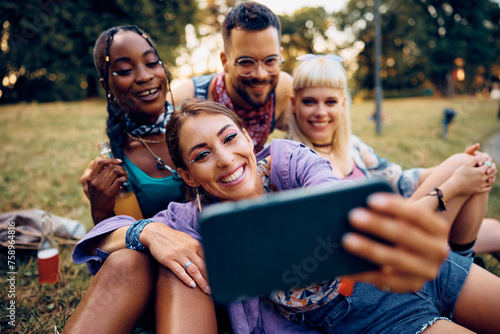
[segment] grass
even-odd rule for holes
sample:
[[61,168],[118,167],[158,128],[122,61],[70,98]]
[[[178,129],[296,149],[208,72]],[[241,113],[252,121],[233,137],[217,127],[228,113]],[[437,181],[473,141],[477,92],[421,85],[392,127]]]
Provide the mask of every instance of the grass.
[[[97,144],[106,140],[105,129],[105,102],[100,99],[68,103],[28,104],[24,103],[0,106],[0,212],[33,208],[43,209],[58,215],[78,220],[89,229],[92,225],[88,202],[82,192],[79,178],[89,161],[98,155]],[[355,100],[352,106],[353,132],[376,149],[380,155],[405,167],[420,166],[427,167],[437,164],[452,153],[463,151],[466,146],[475,142],[483,142],[497,131],[500,121],[496,118],[497,102],[467,97],[458,97],[453,99],[417,98],[386,100],[382,105],[388,120],[382,127],[382,135],[376,134],[374,122],[368,119],[375,109],[373,101],[360,102]],[[72,246],[61,246],[61,264],[60,281],[54,285],[38,284],[36,259],[32,251],[16,250],[16,327],[13,331],[8,325],[7,308],[9,300],[4,292],[0,297],[0,332],[31,333],[55,333],[54,327],[60,331],[85,292],[90,280],[84,265],[76,265],[71,260]],[[500,219],[500,186],[497,182],[490,194],[488,216]],[[447,140],[443,140],[441,134],[442,109],[449,106],[458,112],[449,128]],[[500,276],[500,265],[490,255],[484,255],[488,269]],[[6,252],[2,249],[0,261],[6,263]],[[7,279],[6,266],[2,266],[0,273]]]

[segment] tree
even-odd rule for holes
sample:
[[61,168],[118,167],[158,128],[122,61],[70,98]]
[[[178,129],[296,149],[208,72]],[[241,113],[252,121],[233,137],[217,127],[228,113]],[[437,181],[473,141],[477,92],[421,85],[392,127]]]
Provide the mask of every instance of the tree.
[[184,27],[189,22],[194,24],[197,7],[196,0],[142,0],[130,2],[124,0],[104,1],[95,0],[81,1],[55,0],[31,0],[25,1],[3,0],[0,21],[3,29],[1,33],[0,74],[2,81],[0,101],[5,102],[30,101],[34,99],[39,101],[74,100],[97,95],[98,89],[97,75],[93,63],[92,51],[95,40],[103,30],[116,25],[135,24],[147,31],[156,42],[160,54],[166,63],[174,63],[180,45],[185,42]]
[[[454,91],[452,84],[457,81],[463,91],[471,91],[477,83],[477,76],[492,69],[493,65],[499,61],[499,28],[500,10],[498,5],[490,0],[479,0],[475,1],[457,0],[450,2],[443,0],[415,0],[409,1],[383,0],[380,8],[382,31],[382,77],[384,90],[413,91],[431,86],[439,91],[444,95],[448,95]],[[369,89],[373,89],[374,38],[373,1],[364,1],[350,0],[347,7],[336,15],[339,29],[351,31],[365,45],[358,58],[359,68],[354,76],[361,86]],[[457,75],[461,70],[465,76],[461,82]]]
[[283,70],[291,73],[295,65],[295,60],[299,55],[309,53],[318,54],[325,50],[319,50],[315,47],[320,41],[325,42],[328,38],[326,32],[330,26],[334,26],[331,16],[327,13],[323,7],[304,7],[292,13],[294,15],[284,15],[280,16],[282,28],[282,35],[281,44],[284,50],[284,58],[288,60],[283,66]]
[[[489,0],[479,0],[473,1],[457,0],[449,3],[443,0],[428,0],[418,2],[421,8],[427,11],[427,23],[431,33],[427,42],[428,52],[431,56],[433,66],[429,66],[429,77],[436,83],[439,90],[446,96],[453,92],[453,88],[449,86],[455,81],[463,91],[472,93],[483,85],[476,80],[486,71],[490,71],[492,66],[500,60],[500,46],[499,42],[500,32],[500,8],[497,2]],[[457,75],[461,70],[463,74],[462,78]],[[419,42],[424,45],[425,40]]]

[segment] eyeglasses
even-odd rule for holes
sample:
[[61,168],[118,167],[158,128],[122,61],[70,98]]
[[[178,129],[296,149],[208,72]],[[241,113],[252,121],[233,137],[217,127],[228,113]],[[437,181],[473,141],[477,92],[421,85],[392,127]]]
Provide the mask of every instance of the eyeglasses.
[[325,57],[325,58],[339,62],[341,62],[345,61],[343,58],[337,55],[320,55],[310,54],[306,54],[295,58],[299,61],[307,61],[313,59],[317,57]]
[[237,60],[233,63],[237,68],[240,75],[246,77],[252,75],[253,72],[257,70],[257,66],[262,63],[264,69],[269,75],[273,75],[277,73],[281,70],[281,64],[284,61],[278,56],[270,56],[262,60],[256,60],[252,58],[248,57],[241,58]]

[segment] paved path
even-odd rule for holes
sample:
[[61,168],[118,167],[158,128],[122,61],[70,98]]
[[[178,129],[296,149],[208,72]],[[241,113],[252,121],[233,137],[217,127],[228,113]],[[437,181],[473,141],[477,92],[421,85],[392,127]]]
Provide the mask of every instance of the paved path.
[[480,150],[484,152],[488,152],[496,163],[498,168],[499,165],[500,167],[500,132],[490,137],[483,142]]

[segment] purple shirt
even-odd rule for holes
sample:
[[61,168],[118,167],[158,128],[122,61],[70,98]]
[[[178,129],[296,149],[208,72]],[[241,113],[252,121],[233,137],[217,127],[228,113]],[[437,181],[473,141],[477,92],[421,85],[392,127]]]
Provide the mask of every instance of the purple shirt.
[[[342,181],[335,177],[329,161],[322,158],[309,148],[297,142],[280,139],[274,139],[269,147],[258,154],[258,159],[271,155],[271,180],[278,191],[282,191],[301,187],[328,186]],[[263,303],[257,297],[229,304],[228,309],[234,334],[247,333],[318,333],[311,329],[294,324],[281,317],[278,313],[270,309],[269,305]],[[95,274],[109,254],[98,249],[98,255],[89,255],[84,250],[84,246],[90,239],[95,238],[124,226],[130,225],[135,221],[132,217],[124,216],[116,216],[105,220],[96,225],[87,235],[78,242],[73,253],[73,259],[75,263],[82,263],[87,262],[87,267],[90,273]],[[201,242],[201,238],[198,232],[197,209],[193,203],[179,203],[171,202],[166,210],[160,212],[151,219],[157,222],[163,223],[172,228],[186,233]]]

